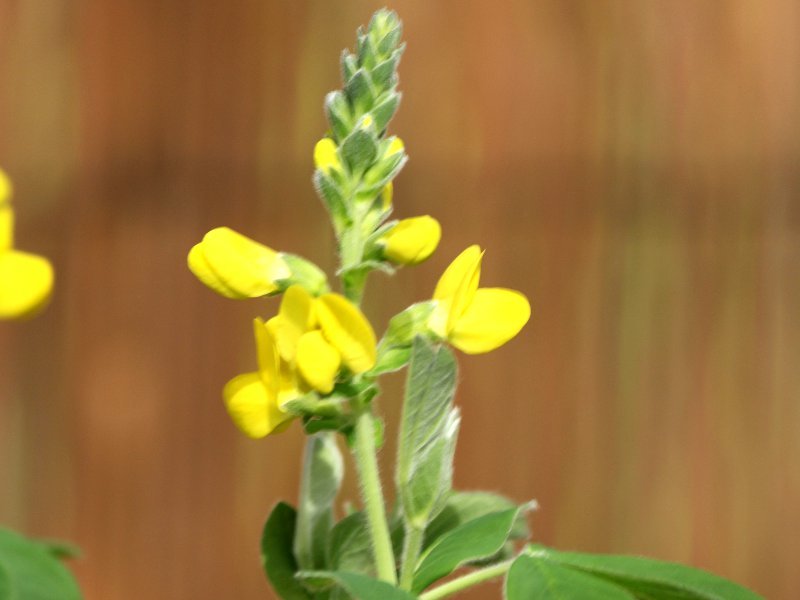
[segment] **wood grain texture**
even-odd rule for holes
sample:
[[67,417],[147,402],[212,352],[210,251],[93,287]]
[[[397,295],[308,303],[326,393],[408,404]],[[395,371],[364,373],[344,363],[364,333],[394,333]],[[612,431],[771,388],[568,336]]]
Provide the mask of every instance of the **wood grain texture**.
[[[433,214],[445,229],[441,247],[429,262],[390,279],[376,275],[365,306],[379,330],[394,312],[429,295],[442,268],[469,243],[485,246],[484,284],[520,288],[533,303],[533,321],[513,343],[484,357],[460,357],[463,422],[456,469],[458,487],[493,489],[543,506],[531,521],[538,541],[566,549],[647,554],[713,569],[777,600],[795,598],[800,575],[776,556],[800,554],[800,403],[800,201],[800,8],[794,1],[752,2],[513,0],[501,3],[410,0],[390,3],[404,18],[408,47],[400,70],[404,104],[390,129],[403,137],[412,160],[396,182],[397,215]],[[0,0],[0,162],[16,181],[20,245],[54,258],[58,282],[52,305],[38,320],[0,325],[0,521],[35,534],[70,537],[86,550],[75,566],[88,600],[270,598],[257,562],[259,528],[274,501],[295,498],[302,439],[296,431],[255,443],[236,435],[219,400],[227,378],[255,366],[249,320],[275,312],[276,301],[230,302],[198,285],[185,267],[185,253],[210,227],[227,224],[280,249],[305,255],[331,270],[331,234],[311,185],[311,148],[324,129],[322,96],[338,85],[338,54],[379,3],[310,1]],[[390,423],[397,420],[401,377],[388,380],[380,405]],[[381,457],[386,476],[395,448],[390,440]],[[345,496],[357,498],[351,477]],[[491,598],[487,588],[467,597]]]

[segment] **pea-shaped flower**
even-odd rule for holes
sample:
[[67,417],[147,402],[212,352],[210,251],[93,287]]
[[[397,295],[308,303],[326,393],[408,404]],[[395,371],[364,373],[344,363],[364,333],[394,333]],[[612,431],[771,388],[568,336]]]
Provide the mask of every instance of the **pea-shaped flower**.
[[352,373],[361,373],[373,367],[376,359],[376,340],[372,327],[358,308],[341,295],[330,293],[314,298],[302,286],[294,285],[286,290],[278,314],[265,323],[257,318],[255,325],[259,371],[238,376],[226,385],[223,393],[228,410],[237,426],[250,437],[258,438],[283,429],[284,424],[293,416],[284,408],[288,402],[311,392],[330,394],[343,365]]
[[46,258],[35,254],[19,251],[14,248],[14,213],[9,200],[12,194],[12,186],[4,172],[0,169],[0,319],[12,319],[32,316],[45,306],[50,297],[54,279],[52,266]]
[[379,242],[383,250],[384,257],[397,264],[415,265],[427,260],[436,249],[441,237],[441,227],[437,220],[427,215],[400,220]]
[[515,336],[528,321],[531,310],[527,298],[518,291],[500,288],[479,288],[481,264],[483,253],[477,245],[473,245],[462,252],[447,268],[437,283],[433,297],[435,304],[427,325],[434,334],[467,354],[476,354],[488,352],[499,347]]

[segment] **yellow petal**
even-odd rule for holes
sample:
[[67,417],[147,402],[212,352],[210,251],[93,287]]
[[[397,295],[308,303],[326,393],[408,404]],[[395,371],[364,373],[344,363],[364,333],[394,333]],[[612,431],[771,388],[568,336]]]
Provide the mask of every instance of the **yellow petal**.
[[12,197],[13,193],[13,186],[10,179],[4,171],[0,168],[0,204],[1,204],[7,201]]
[[422,216],[402,220],[384,237],[384,255],[390,260],[399,264],[417,264],[427,259],[435,250],[441,238],[441,227],[437,220],[429,216]]
[[214,291],[228,298],[237,299],[242,299],[242,296],[224,284],[212,269],[205,257],[201,243],[192,247],[188,255],[187,261],[189,269],[203,283]]
[[274,338],[262,319],[256,318],[253,322],[259,371],[258,371],[267,390],[273,397],[277,397],[280,387],[280,368],[278,351]]
[[273,432],[283,430],[281,426],[291,419],[292,415],[285,413],[278,407],[274,396],[270,395],[262,381],[259,373],[246,373],[232,379],[224,386],[223,393],[225,405],[234,423],[243,433],[252,438],[261,438]]
[[318,297],[316,305],[316,313],[319,324],[325,337],[332,346],[338,350],[342,357],[343,364],[354,373],[360,373],[368,370],[374,366],[376,358],[376,338],[371,325],[361,311],[347,299],[339,294],[329,293]]
[[282,299],[278,315],[270,319],[267,324],[274,337],[281,357],[288,362],[294,361],[299,337],[313,328],[313,298],[301,285],[292,285],[286,291]]
[[[277,252],[249,238],[226,227],[219,227],[208,232],[200,243],[190,251],[188,261],[190,269],[201,281],[219,293],[239,299],[260,297],[278,291],[277,281],[288,278],[291,274],[289,268]],[[236,295],[226,294],[221,290],[227,290]]]
[[297,355],[296,364],[301,375],[311,387],[324,394],[330,393],[334,386],[334,382],[341,364],[341,357],[339,353],[324,337],[321,331],[317,330],[304,334],[299,340],[297,347]]
[[53,270],[49,261],[45,258],[34,254],[13,250],[8,250],[0,253],[0,318],[5,319],[30,317],[45,306],[50,297],[53,284]]
[[336,144],[331,138],[323,138],[316,143],[314,150],[314,161],[316,168],[328,175],[333,167],[341,171],[341,163],[338,157]]
[[[10,203],[3,204],[2,195],[2,189],[0,189],[0,252],[12,249],[14,240],[13,238],[14,230],[14,213]],[[0,188],[2,188],[2,183],[0,180]]]
[[481,264],[483,253],[478,245],[472,245],[459,254],[447,268],[439,280],[434,292],[433,299],[442,301],[441,306],[447,306],[448,314],[446,329],[449,332],[470,303],[479,285]]
[[404,151],[404,145],[403,141],[398,137],[394,137],[391,141],[388,147],[386,154],[387,157],[391,156],[400,152]]
[[512,290],[497,288],[478,289],[466,310],[449,333],[448,338],[452,345],[468,354],[476,354],[488,352],[499,347],[515,336],[527,322],[531,313],[530,305],[527,299],[522,293]]

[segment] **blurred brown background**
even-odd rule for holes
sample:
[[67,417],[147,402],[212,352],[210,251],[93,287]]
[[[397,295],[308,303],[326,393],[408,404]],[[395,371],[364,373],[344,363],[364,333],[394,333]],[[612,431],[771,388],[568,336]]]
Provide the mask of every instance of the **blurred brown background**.
[[[429,295],[443,267],[470,242],[487,247],[483,282],[521,289],[532,299],[534,319],[516,340],[489,356],[461,357],[463,426],[457,458],[457,487],[494,489],[543,506],[532,519],[536,540],[566,549],[645,554],[704,567],[751,586],[770,599],[796,599],[800,572],[790,568],[800,551],[800,174],[800,5],[795,1],[596,0],[408,1],[389,3],[404,18],[408,48],[400,68],[404,102],[390,129],[403,137],[412,159],[396,183],[396,215],[434,214],[444,225],[443,245],[428,263],[390,279],[374,275],[366,306],[379,330],[394,312]],[[33,321],[0,325],[0,521],[33,534],[73,539],[86,555],[74,565],[88,600],[270,598],[259,567],[258,531],[270,506],[279,498],[295,499],[302,440],[299,429],[257,443],[245,439],[230,424],[219,398],[225,380],[254,366],[250,319],[275,312],[277,301],[228,302],[199,285],[185,268],[185,252],[211,227],[224,224],[331,268],[332,235],[310,182],[312,145],[325,130],[322,95],[338,86],[338,55],[380,3],[279,0],[0,0],[0,162],[17,183],[18,246],[53,257],[58,285],[50,309]],[[394,377],[379,404],[391,423],[396,418],[400,377]],[[387,480],[394,447],[390,440],[382,456]],[[487,587],[472,598],[495,597]],[[351,479],[344,497],[356,498]]]

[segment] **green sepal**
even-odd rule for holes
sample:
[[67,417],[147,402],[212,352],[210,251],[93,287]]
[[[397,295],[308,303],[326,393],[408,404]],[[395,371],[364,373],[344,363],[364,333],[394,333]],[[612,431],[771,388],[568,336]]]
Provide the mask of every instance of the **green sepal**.
[[374,166],[365,172],[362,185],[364,190],[373,190],[377,193],[391,180],[395,178],[407,161],[407,156],[404,151],[388,155],[388,150],[394,138],[392,137],[381,141],[380,148],[380,157]]
[[401,347],[410,346],[416,336],[424,335],[428,330],[427,322],[435,307],[435,301],[425,301],[412,305],[396,315],[390,321],[387,330],[379,344],[384,347]]
[[327,94],[325,100],[324,105],[326,116],[330,125],[335,141],[339,142],[346,137],[353,126],[353,121],[347,99],[343,92],[339,91],[334,91]]
[[369,372],[369,376],[377,376],[383,374],[397,371],[405,367],[409,361],[411,352],[410,347],[392,347],[379,352],[376,364]]
[[763,600],[761,596],[737,584],[706,571],[674,563],[636,556],[608,555],[556,551],[539,545],[531,545],[525,551],[537,561],[545,561],[588,574],[625,588],[635,596],[652,600]]
[[385,130],[388,124],[398,109],[402,94],[395,92],[391,92],[373,106],[370,113],[373,117],[376,129],[379,131]]
[[378,64],[370,71],[370,75],[375,88],[382,91],[393,88],[397,83],[396,71],[403,53],[402,47],[393,52],[391,56],[387,59]]
[[350,133],[342,142],[340,149],[341,154],[351,172],[359,174],[372,165],[376,158],[378,151],[378,146],[375,137],[366,130],[361,128],[357,128]]
[[[538,561],[531,557],[523,554],[515,560],[507,574],[504,586],[504,599],[509,600],[529,600],[533,598],[540,600],[635,600],[635,597],[622,588],[602,579],[546,561]],[[656,600],[656,598],[644,596],[648,600]]]
[[436,581],[448,575],[460,566],[495,555],[505,544],[520,511],[527,510],[526,506],[488,514],[463,524],[445,534],[430,546],[423,555],[415,573],[412,591],[418,593]]
[[345,84],[344,89],[346,95],[353,109],[353,116],[357,118],[363,115],[369,111],[375,99],[376,94],[369,77],[367,73],[363,68],[359,68]]
[[296,510],[287,503],[279,502],[272,510],[264,526],[261,541],[261,551],[262,565],[267,577],[280,598],[287,600],[312,600],[311,596],[295,578],[298,568],[292,549],[296,520]]
[[308,260],[293,254],[281,252],[280,256],[288,266],[291,273],[290,277],[285,280],[279,280],[278,282],[282,288],[295,284],[299,284],[312,295],[317,296],[330,291],[326,273],[313,263]]
[[341,75],[343,84],[346,84],[352,77],[358,69],[357,57],[347,50],[343,50],[340,60]]
[[50,543],[29,539],[11,530],[0,528],[0,600],[80,600],[82,596],[75,579],[70,572],[54,554],[53,547]]
[[318,169],[314,174],[313,181],[316,191],[323,202],[330,215],[337,233],[341,231],[346,225],[348,220],[348,209],[340,186],[331,176],[327,175]]

